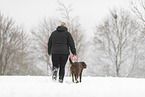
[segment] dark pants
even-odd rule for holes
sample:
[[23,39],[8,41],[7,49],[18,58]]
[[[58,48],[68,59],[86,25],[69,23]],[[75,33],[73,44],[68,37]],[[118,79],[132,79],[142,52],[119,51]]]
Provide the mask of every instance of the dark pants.
[[52,56],[53,70],[60,68],[59,69],[59,79],[63,80],[65,72],[65,66],[68,59],[68,55],[66,54],[53,54]]

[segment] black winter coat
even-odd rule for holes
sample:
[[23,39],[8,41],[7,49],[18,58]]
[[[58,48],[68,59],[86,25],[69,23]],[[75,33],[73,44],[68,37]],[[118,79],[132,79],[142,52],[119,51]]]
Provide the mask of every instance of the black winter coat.
[[56,30],[53,32],[52,33],[49,39],[48,44],[48,52],[49,56],[51,54],[70,54],[69,49],[70,48],[73,55],[75,54],[76,56],[76,49],[74,43],[74,41],[71,35],[68,31],[66,27],[60,26],[58,26]]

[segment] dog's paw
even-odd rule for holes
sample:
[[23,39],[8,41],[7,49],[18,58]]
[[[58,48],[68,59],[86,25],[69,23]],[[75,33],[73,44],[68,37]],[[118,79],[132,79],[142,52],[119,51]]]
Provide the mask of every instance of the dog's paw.
[[76,81],[76,83],[79,83],[79,81]]

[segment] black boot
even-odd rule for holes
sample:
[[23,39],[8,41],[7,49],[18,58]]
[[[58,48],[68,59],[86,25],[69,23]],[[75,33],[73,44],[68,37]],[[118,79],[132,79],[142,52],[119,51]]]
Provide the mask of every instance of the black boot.
[[63,80],[61,79],[58,80],[60,81],[58,82],[63,83]]
[[63,83],[63,77],[59,77],[59,82],[62,83]]
[[57,70],[59,70],[55,67],[54,66],[53,71],[52,80],[55,81],[56,81],[57,77]]

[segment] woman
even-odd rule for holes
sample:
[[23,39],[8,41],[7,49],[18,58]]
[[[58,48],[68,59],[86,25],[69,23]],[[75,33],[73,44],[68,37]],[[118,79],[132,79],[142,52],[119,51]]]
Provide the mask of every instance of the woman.
[[53,32],[52,33],[49,39],[48,44],[48,54],[51,55],[52,55],[52,59],[53,67],[52,69],[53,73],[52,79],[55,80],[56,80],[57,76],[57,73],[59,67],[59,82],[62,83],[63,83],[63,80],[65,72],[65,66],[68,59],[69,53],[70,55],[69,48],[70,48],[73,55],[76,57],[76,50],[75,46],[74,41],[71,35],[68,31],[66,23],[62,22],[60,26],[58,26],[56,30]]

